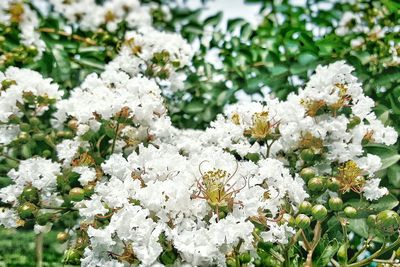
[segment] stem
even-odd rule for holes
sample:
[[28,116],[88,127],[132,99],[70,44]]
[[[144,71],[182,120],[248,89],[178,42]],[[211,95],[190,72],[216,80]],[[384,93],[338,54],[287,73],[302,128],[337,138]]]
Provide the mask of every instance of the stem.
[[337,261],[332,258],[331,261],[332,265],[336,267],[340,267],[340,265]]
[[389,251],[393,250],[396,246],[400,245],[400,235],[397,240],[391,245],[385,248],[385,244],[383,244],[381,248],[369,257],[361,261],[349,265],[346,267],[360,267],[366,265],[370,263],[377,257]]
[[41,28],[37,30],[40,32],[42,32],[55,34],[66,37],[71,38],[77,41],[83,42],[89,45],[96,45],[96,42],[92,40],[89,38],[85,38],[80,36],[76,34],[70,34],[64,31],[58,31],[54,29],[50,28]]
[[115,135],[113,139],[111,151],[111,154],[115,153],[114,152],[116,141],[118,135],[119,125],[119,121],[117,120],[116,130]]
[[306,236],[305,235],[304,231],[302,230],[301,229],[301,234],[304,244],[306,250],[310,250],[311,248],[311,246]]
[[64,207],[60,207],[46,206],[40,206],[41,209],[45,209],[60,210],[70,210],[77,211],[77,209],[73,208]]
[[274,139],[269,145],[267,141],[267,148],[266,157],[269,158],[271,148],[275,141]]
[[43,240],[44,234],[42,233],[40,233],[36,235],[35,240],[35,247],[36,263],[36,267],[43,267]]
[[349,261],[349,263],[351,263],[355,261],[361,253],[365,251],[368,247],[368,246],[372,240],[372,239],[370,236],[365,242],[365,243],[362,248],[358,251],[353,256]]
[[0,156],[13,161],[20,162],[20,160],[9,156],[3,153],[1,153]]
[[309,248],[308,251],[307,258],[304,267],[313,267],[312,260],[313,253],[316,247],[319,242],[321,235],[321,221],[317,221],[316,225],[314,229],[314,235],[312,243]]

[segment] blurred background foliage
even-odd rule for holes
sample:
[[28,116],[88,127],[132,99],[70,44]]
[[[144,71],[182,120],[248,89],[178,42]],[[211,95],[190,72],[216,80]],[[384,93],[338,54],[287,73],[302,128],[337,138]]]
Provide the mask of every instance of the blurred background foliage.
[[[153,5],[151,10],[155,27],[162,30],[177,32],[181,34],[198,49],[193,60],[193,65],[185,69],[186,74],[185,89],[172,96],[166,96],[172,120],[175,125],[182,128],[204,129],[226,105],[244,97],[260,100],[265,93],[271,93],[282,100],[302,86],[318,64],[326,64],[339,60],[345,60],[355,68],[355,74],[361,81],[366,94],[376,101],[376,113],[385,124],[394,126],[400,133],[400,3],[395,0],[366,0],[344,1],[336,3],[322,0],[306,0],[303,5],[295,5],[287,0],[246,0],[248,4],[259,4],[261,21],[257,26],[242,18],[231,19],[224,23],[224,13],[216,11],[212,16],[204,18],[202,8],[190,9],[171,1],[159,1],[142,0]],[[67,92],[79,84],[91,72],[101,72],[105,64],[115,57],[122,42],[127,27],[122,23],[114,34],[100,28],[97,32],[89,32],[73,29],[73,34],[67,34],[64,29],[65,23],[64,18],[42,16],[40,29],[46,48],[40,60],[34,60],[38,52],[31,47],[25,47],[19,43],[17,25],[5,26],[0,24],[0,71],[10,66],[27,67],[41,72],[44,76],[51,77]],[[0,230],[0,266],[31,266],[34,255],[34,233],[29,231],[18,233],[7,230]],[[393,147],[369,146],[369,152],[380,155],[384,165],[379,175],[384,179],[382,183],[399,199],[400,192],[399,144]],[[56,232],[50,232],[45,239],[45,266],[59,266],[61,254],[55,238]],[[7,170],[0,170],[0,188],[10,183],[5,174]],[[170,6],[167,12],[163,6]],[[364,30],[358,30],[361,24]]]

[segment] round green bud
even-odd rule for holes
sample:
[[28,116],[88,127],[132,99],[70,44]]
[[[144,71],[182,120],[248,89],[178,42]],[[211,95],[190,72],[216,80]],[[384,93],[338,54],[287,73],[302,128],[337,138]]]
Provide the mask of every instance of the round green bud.
[[43,133],[36,133],[32,135],[33,140],[38,141],[42,141],[44,140],[46,135]]
[[25,159],[31,158],[32,156],[32,152],[31,145],[29,144],[23,144],[21,147],[21,156]]
[[24,132],[29,132],[30,130],[30,125],[27,123],[20,123],[20,130]]
[[312,178],[316,176],[316,173],[314,169],[309,167],[305,167],[307,168],[303,168],[300,172],[300,176],[307,182]]
[[227,267],[236,267],[237,265],[235,258],[230,257],[226,259],[226,263]]
[[303,161],[308,162],[312,162],[314,160],[315,154],[313,150],[309,148],[307,149],[303,149],[300,154],[300,157]]
[[78,250],[73,248],[69,248],[71,249],[66,250],[64,254],[63,261],[61,261],[65,264],[78,265],[80,265],[80,260],[82,256],[82,253]]
[[172,251],[164,251],[160,256],[160,260],[162,264],[168,265],[173,264],[177,258],[176,254]]
[[250,262],[252,258],[249,252],[245,252],[241,254],[240,255],[239,257],[240,263],[245,264]]
[[50,223],[53,217],[55,215],[51,213],[40,213],[40,211],[36,217],[36,223],[39,225],[43,226],[47,224],[49,221]]
[[86,193],[84,193],[86,197],[91,197],[89,196],[93,195],[95,186],[90,184],[86,185],[84,188],[84,192]]
[[357,215],[357,210],[353,207],[349,206],[345,208],[344,211],[345,216],[349,218],[355,218]]
[[310,226],[311,219],[310,221],[310,219],[307,215],[303,214],[299,214],[296,218],[295,220],[296,224],[299,228],[304,229]]
[[343,202],[341,198],[337,197],[333,197],[329,199],[328,204],[331,210],[335,211],[339,211],[342,210],[343,206]]
[[82,250],[86,247],[87,247],[88,243],[88,240],[85,238],[81,236],[77,238],[75,243],[75,247]]
[[328,212],[326,208],[322,205],[319,204],[312,207],[312,211],[311,213],[314,219],[318,220],[322,220],[326,217]]
[[84,199],[85,195],[85,190],[79,187],[74,187],[76,188],[72,188],[69,192],[69,195],[72,201],[74,201],[78,202]]
[[33,218],[34,214],[36,214],[38,210],[37,206],[32,203],[28,202],[26,202],[24,203],[18,207],[18,213],[21,219],[29,219]]
[[400,216],[394,211],[390,210],[386,210],[378,213],[376,217],[376,224],[377,226],[383,233],[388,234],[392,234],[396,232],[400,227]]
[[400,246],[396,251],[396,258],[400,258]]
[[300,205],[299,208],[299,213],[307,214],[311,214],[312,206],[312,204],[311,203],[307,201],[303,201]]
[[22,131],[24,132],[21,132],[18,136],[18,141],[22,143],[27,143],[29,141],[30,137],[29,133]]
[[51,156],[52,154],[52,152],[51,151],[46,149],[47,150],[42,151],[42,157],[47,158]]
[[308,182],[308,188],[312,191],[316,192],[318,191],[322,191],[324,189],[325,179],[323,176],[319,176],[317,177],[311,178]]
[[334,177],[330,177],[327,182],[327,187],[330,191],[337,192],[338,192],[340,188],[340,184],[339,180]]
[[376,226],[376,220],[377,216],[373,214],[371,216],[370,214],[367,218],[367,225],[371,228],[375,228]]
[[32,186],[26,186],[23,190],[20,196],[21,200],[24,202],[30,202],[36,204],[39,202],[39,193],[38,189]]
[[355,116],[350,119],[348,125],[347,123],[347,128],[350,129],[351,129],[358,125],[359,123],[360,125],[361,119],[357,116]]
[[29,124],[34,126],[38,126],[41,122],[39,118],[35,117],[31,117],[29,120]]
[[65,243],[70,237],[70,235],[66,232],[59,232],[57,235],[57,241],[60,243]]

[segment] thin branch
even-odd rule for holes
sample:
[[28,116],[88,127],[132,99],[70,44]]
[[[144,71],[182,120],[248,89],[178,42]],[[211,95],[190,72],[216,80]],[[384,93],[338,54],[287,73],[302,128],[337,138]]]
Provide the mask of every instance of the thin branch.
[[50,28],[41,28],[37,30],[40,32],[55,34],[69,38],[73,39],[77,41],[83,42],[89,45],[96,45],[96,42],[92,40],[89,38],[82,37],[76,34],[71,34],[64,31],[60,31]]

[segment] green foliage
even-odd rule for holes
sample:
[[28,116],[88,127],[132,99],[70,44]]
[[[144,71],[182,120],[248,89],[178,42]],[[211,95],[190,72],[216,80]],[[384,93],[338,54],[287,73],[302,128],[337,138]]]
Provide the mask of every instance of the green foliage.
[[[17,267],[21,266],[32,267],[36,266],[35,257],[35,234],[31,231],[19,231],[0,228],[0,266],[11,267]],[[44,253],[43,257],[44,263],[44,267],[53,267],[60,266],[60,259],[62,255],[63,247],[56,242],[56,232],[51,232],[45,235],[44,244]]]

